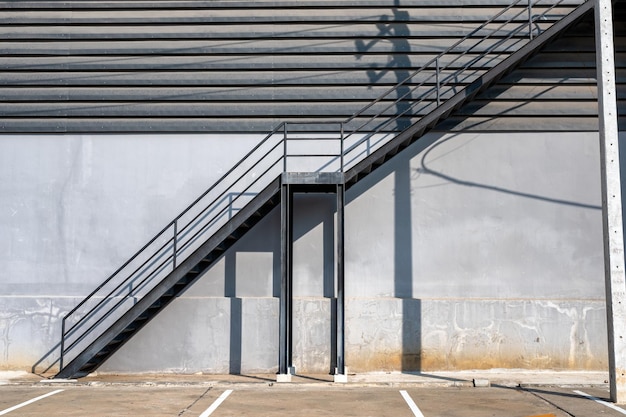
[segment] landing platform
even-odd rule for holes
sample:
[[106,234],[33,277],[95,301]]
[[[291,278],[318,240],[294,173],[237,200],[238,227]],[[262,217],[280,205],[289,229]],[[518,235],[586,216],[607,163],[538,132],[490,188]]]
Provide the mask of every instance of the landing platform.
[[345,175],[341,172],[284,172],[281,176],[281,184],[295,187],[295,191],[308,192],[333,192],[336,190],[336,186],[344,184],[345,180]]

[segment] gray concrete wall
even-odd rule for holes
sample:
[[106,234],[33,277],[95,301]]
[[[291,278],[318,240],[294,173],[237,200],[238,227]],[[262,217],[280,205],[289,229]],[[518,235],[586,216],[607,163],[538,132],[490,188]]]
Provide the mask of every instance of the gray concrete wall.
[[354,190],[347,211],[347,292],[352,298],[349,310],[348,356],[354,369],[386,368],[393,369],[454,369],[500,367],[598,369],[607,365],[603,300],[602,238],[597,140],[596,133],[553,133],[539,134],[481,133],[469,134],[430,135]]
[[[346,218],[347,365],[357,371],[510,368],[605,369],[607,365],[598,150],[597,132],[429,134],[348,192]],[[25,369],[40,361],[39,369],[53,364],[59,352],[60,317],[180,211],[252,145],[252,137],[168,136],[51,136],[5,136],[0,138],[0,230],[8,232],[0,234],[0,368]],[[278,354],[279,213],[276,209],[233,247],[208,273],[126,344],[99,370],[111,372],[275,372]],[[309,194],[296,196],[294,363],[300,371],[329,372],[332,340],[334,196]]]

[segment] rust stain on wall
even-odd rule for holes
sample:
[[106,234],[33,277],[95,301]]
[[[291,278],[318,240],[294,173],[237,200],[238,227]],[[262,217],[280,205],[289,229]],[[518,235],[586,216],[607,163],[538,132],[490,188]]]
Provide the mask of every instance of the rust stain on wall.
[[409,354],[405,355],[401,352],[396,351],[372,352],[351,352],[347,352],[347,364],[352,371],[359,372],[373,372],[380,371],[384,372],[401,371],[408,372],[454,370],[485,369],[501,368],[506,369],[527,369],[584,370],[595,371],[606,366],[602,361],[580,361],[573,368],[567,358],[554,357],[533,359],[514,352],[499,355],[459,354],[452,356],[446,353],[429,352],[428,354]]

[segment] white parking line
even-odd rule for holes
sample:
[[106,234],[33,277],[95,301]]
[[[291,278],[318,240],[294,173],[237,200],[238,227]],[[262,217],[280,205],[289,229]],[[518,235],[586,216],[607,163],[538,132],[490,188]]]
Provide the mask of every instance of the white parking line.
[[418,407],[410,396],[405,390],[401,390],[400,393],[410,408],[413,413],[415,417],[424,417],[424,416]]
[[54,395],[63,391],[65,390],[57,390],[46,394],[32,399],[2,411],[0,411],[0,416],[3,415],[7,414],[18,409],[35,402],[50,396]]
[[614,405],[614,404],[604,401],[583,392],[582,391],[574,390],[573,392],[580,395],[592,400],[598,403],[606,406],[626,415],[626,410],[623,409]]
[[233,391],[234,390],[227,390],[221,394],[213,403],[209,408],[202,413],[199,417],[206,417],[210,416]]

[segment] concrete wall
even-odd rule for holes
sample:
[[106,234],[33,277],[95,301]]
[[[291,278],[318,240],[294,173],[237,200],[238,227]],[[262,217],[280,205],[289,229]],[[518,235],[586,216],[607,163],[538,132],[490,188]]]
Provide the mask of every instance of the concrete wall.
[[[346,231],[347,365],[355,371],[462,369],[498,367],[576,369],[603,369],[607,367],[598,146],[598,133],[431,133],[347,192]],[[0,136],[0,264],[0,367],[14,369],[47,368],[58,356],[60,317],[180,211],[252,145],[253,137],[174,136]],[[100,370],[112,372],[275,372],[278,354],[279,213],[276,209],[233,247],[206,275],[120,349]],[[309,194],[296,197],[294,361],[300,371],[329,372],[332,345],[334,196]]]
[[565,133],[535,134],[487,133],[430,135],[395,160],[393,164],[353,190],[347,212],[347,293],[352,298],[348,312],[348,359],[353,369],[455,369],[495,367],[601,369],[606,365],[603,268],[597,133]]

